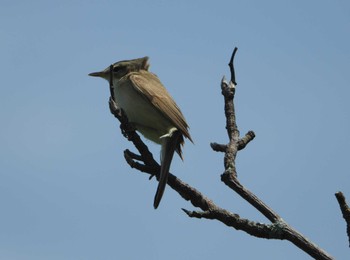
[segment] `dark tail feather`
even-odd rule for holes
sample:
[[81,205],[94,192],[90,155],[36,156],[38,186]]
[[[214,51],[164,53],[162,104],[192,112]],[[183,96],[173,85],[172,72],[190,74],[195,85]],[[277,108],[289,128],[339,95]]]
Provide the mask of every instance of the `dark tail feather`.
[[178,131],[174,131],[176,132],[173,132],[171,137],[164,137],[164,142],[163,140],[161,155],[161,166],[159,182],[155,196],[154,201],[154,208],[157,209],[162,198],[167,182],[171,163],[175,150],[177,150],[179,146],[179,142],[183,139],[182,134]]

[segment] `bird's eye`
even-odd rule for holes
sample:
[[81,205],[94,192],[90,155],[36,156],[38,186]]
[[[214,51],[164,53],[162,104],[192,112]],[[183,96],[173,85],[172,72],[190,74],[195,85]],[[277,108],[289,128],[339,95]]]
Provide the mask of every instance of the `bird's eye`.
[[119,67],[114,67],[113,70],[113,72],[117,72],[121,70],[120,69]]

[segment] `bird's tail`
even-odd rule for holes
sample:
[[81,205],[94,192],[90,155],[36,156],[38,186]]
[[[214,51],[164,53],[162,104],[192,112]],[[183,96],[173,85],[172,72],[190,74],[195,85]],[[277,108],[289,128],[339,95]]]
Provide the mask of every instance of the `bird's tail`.
[[164,192],[166,186],[169,173],[169,171],[171,163],[175,150],[178,150],[181,140],[183,140],[183,136],[182,136],[181,132],[176,129],[176,130],[169,134],[170,135],[164,136],[162,137],[161,158],[161,168],[160,173],[159,182],[155,196],[154,201],[154,208],[157,209],[157,206],[158,207]]

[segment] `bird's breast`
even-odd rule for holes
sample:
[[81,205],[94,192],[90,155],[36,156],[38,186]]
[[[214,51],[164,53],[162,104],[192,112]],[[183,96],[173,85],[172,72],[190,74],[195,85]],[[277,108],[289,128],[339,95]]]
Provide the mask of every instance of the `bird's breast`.
[[169,133],[170,129],[174,127],[170,120],[165,117],[145,96],[134,88],[131,83],[125,82],[122,84],[116,84],[114,88],[114,92],[115,100],[118,106],[123,109],[127,116],[129,121],[135,125],[138,131],[142,133],[146,138],[154,142],[159,143],[161,142],[160,137],[164,135]]

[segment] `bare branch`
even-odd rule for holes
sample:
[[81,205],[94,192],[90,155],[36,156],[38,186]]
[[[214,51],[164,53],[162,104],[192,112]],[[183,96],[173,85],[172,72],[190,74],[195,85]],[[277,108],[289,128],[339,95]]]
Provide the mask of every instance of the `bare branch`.
[[235,47],[231,56],[231,58],[229,64],[228,64],[230,68],[231,76],[231,83],[232,81],[234,85],[237,85],[235,75],[235,71],[233,62],[235,57],[235,55],[238,49],[239,48]]
[[347,233],[349,241],[349,248],[350,246],[350,209],[346,202],[345,196],[344,196],[342,192],[338,191],[340,192],[335,193],[335,195],[339,204],[343,217],[344,218],[347,225]]
[[238,180],[238,179],[228,174],[221,174],[221,179],[223,182],[237,193],[254,207],[268,219],[273,223],[277,222],[282,221],[282,218],[270,208],[255,195],[250,191],[243,186]]
[[210,143],[211,148],[215,151],[218,152],[225,152],[227,147],[227,145],[215,143],[214,141],[214,143]]
[[143,164],[140,163],[135,161],[135,159],[140,161],[142,157],[133,153],[128,150],[125,150],[124,153],[124,158],[131,168],[134,168],[142,172],[148,173],[151,174],[151,177],[155,176],[159,170],[159,164],[157,167]]
[[253,236],[262,238],[271,239],[282,239],[278,228],[274,227],[274,225],[268,225],[256,222],[250,221],[247,219],[242,219],[238,214],[234,214],[226,210],[221,208],[217,208],[210,211],[206,211],[202,212],[198,211],[191,211],[184,209],[182,209],[189,217],[194,218],[203,218],[213,220],[218,220],[228,226],[236,229],[237,230],[241,230]]
[[[248,131],[245,136],[238,141],[238,151],[244,149],[249,143],[251,141],[255,138],[255,133],[252,131]],[[227,147],[227,145],[225,144],[219,144],[215,142],[209,144],[214,151],[219,152],[225,152]]]
[[[172,174],[169,174],[167,184],[181,195],[185,200],[190,201],[194,207],[200,208],[202,211],[191,211],[184,209],[182,210],[190,217],[217,220],[230,227],[244,231],[253,236],[262,238],[273,239],[288,240],[314,258],[319,259],[329,260],[333,258],[290,226],[276,213],[255,195],[241,184],[238,180],[235,164],[237,152],[245,148],[247,144],[255,138],[254,132],[250,131],[241,139],[240,135],[236,122],[235,108],[233,100],[235,95],[236,85],[235,71],[233,63],[237,48],[233,51],[229,64],[231,76],[230,83],[224,77],[221,82],[222,95],[224,96],[224,108],[226,119],[226,128],[229,139],[228,144],[210,143],[213,151],[224,152],[224,164],[225,170],[220,179],[229,187],[236,192],[266,217],[272,224],[267,224],[259,223],[242,218],[238,214],[232,213],[224,209],[219,207],[212,201],[195,188],[184,182]],[[109,103],[111,112],[121,123],[120,127],[124,136],[135,145],[140,155],[134,153],[127,150],[124,153],[125,159],[130,166],[153,176],[158,174],[160,166],[154,159],[148,148],[142,141],[139,135],[135,132],[135,128],[128,121],[123,111],[118,108],[112,98]]]
[[142,156],[136,154],[127,149],[127,150],[124,151],[124,155],[125,153],[127,157],[128,156],[131,160],[132,159],[136,160],[141,161],[143,160]]
[[224,77],[221,83],[222,94],[224,97],[225,106],[224,107],[226,119],[226,128],[229,138],[229,143],[225,152],[224,162],[225,168],[225,172],[221,175],[221,179],[226,185],[232,189],[259,211],[274,224],[278,227],[284,227],[278,229],[283,238],[288,240],[312,256],[317,259],[333,259],[325,252],[288,225],[282,218],[256,196],[242,185],[238,180],[235,165],[235,159],[238,151],[244,148],[250,141],[254,139],[255,135],[253,131],[249,131],[243,139],[239,139],[239,131],[236,122],[235,109],[233,100],[235,95],[235,86],[237,85],[235,77],[235,72],[233,62],[237,49],[236,47],[232,54],[229,65],[231,76],[231,80],[228,84]]
[[250,132],[247,132],[245,136],[238,141],[238,150],[241,150],[245,148],[247,144],[255,138],[255,133],[252,131],[248,131]]

